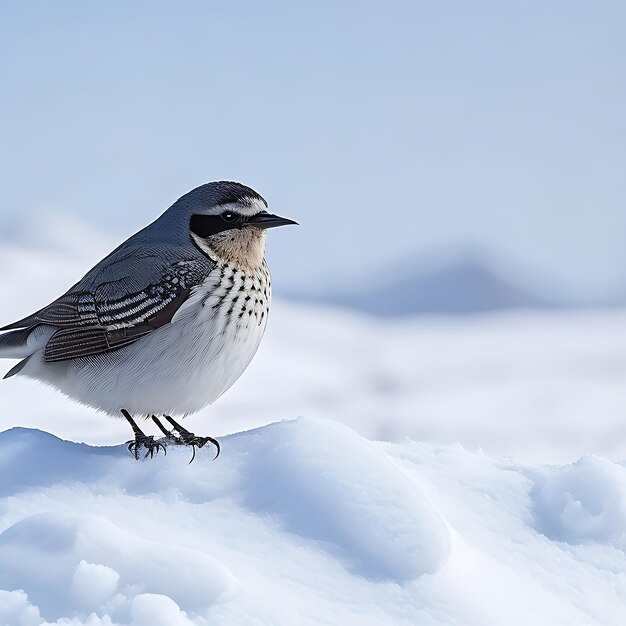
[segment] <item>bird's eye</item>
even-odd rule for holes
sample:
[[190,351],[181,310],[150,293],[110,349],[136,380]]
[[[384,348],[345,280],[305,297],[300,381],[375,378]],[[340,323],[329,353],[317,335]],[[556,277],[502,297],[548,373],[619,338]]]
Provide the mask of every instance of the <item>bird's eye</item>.
[[236,214],[232,212],[225,212],[221,214],[222,219],[226,222],[229,223],[233,223],[238,220],[236,219],[238,218],[237,214]]

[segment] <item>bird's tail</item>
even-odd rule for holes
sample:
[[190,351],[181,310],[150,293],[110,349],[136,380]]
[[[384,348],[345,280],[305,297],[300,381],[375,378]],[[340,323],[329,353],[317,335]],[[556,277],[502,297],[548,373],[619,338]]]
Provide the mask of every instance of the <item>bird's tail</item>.
[[33,345],[29,346],[28,339],[34,328],[27,328],[25,329],[20,329],[7,332],[0,335],[0,358],[24,358],[33,353]]
[[43,348],[54,331],[53,328],[42,326],[13,330],[0,334],[0,358],[22,359],[19,363],[12,368],[3,378],[7,378],[17,374],[24,366],[30,357],[37,351]]

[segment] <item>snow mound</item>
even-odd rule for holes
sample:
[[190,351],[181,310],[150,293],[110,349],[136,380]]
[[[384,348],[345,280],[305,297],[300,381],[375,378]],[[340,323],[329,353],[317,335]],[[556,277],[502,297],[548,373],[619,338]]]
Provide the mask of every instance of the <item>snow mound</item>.
[[626,467],[595,456],[586,456],[572,464],[547,470],[544,476],[538,478],[534,493],[535,513],[538,529],[549,538],[574,543],[590,540],[614,545],[618,547],[626,547]]
[[170,598],[164,595],[150,594],[140,594],[133,599],[131,612],[133,620],[132,622],[133,626],[193,626],[193,622],[187,618],[186,613]]
[[245,503],[256,513],[269,514],[277,518],[285,529],[304,538],[322,542],[323,548],[340,558],[355,573],[372,578],[390,579],[400,582],[436,571],[449,553],[450,545],[449,533],[441,517],[423,497],[416,484],[394,465],[385,453],[346,427],[337,423],[308,419],[274,424],[245,435],[245,440],[237,443],[261,452],[247,458],[244,464],[242,490]]
[[[120,582],[126,587],[132,587],[158,594],[167,592],[173,599],[194,609],[198,609],[210,604],[232,585],[232,575],[211,557],[183,547],[171,547],[164,551],[161,544],[141,538],[141,528],[130,534],[100,517],[46,512],[27,517],[11,526],[0,535],[0,562],[5,564],[0,573],[0,588],[14,585],[28,590],[29,596],[46,614],[76,610],[95,610],[114,596]],[[33,572],[33,563],[38,563],[37,569]]]
[[61,481],[91,481],[106,471],[112,455],[121,456],[122,449],[107,447],[92,447],[82,444],[62,440],[48,433],[33,429],[13,428],[0,434],[0,476],[0,497],[12,495],[30,487],[39,487],[51,485]]
[[329,624],[368,626],[450,625],[477,626],[621,625],[626,622],[625,467],[592,456],[562,467],[528,467],[455,446],[373,443],[336,423],[301,418],[222,438],[222,455],[213,463],[211,451],[202,449],[191,466],[189,450],[174,447],[152,459],[137,463],[122,445],[103,449],[67,442],[40,431],[16,429],[0,433],[0,626],[247,626],[251,624],[283,626]]
[[3,626],[41,626],[42,620],[38,608],[32,605],[28,600],[28,596],[21,590],[12,591],[0,590],[0,623]]

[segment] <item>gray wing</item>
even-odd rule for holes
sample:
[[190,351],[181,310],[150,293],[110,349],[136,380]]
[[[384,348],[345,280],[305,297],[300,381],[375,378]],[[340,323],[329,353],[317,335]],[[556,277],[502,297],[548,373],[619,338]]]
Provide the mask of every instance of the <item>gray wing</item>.
[[107,352],[129,344],[169,322],[193,289],[203,281],[214,266],[211,260],[192,251],[158,247],[134,246],[127,242],[98,264],[78,283],[62,296],[39,311],[0,330],[34,327],[43,324],[59,328],[47,342],[44,352],[44,360],[49,362],[65,360]]

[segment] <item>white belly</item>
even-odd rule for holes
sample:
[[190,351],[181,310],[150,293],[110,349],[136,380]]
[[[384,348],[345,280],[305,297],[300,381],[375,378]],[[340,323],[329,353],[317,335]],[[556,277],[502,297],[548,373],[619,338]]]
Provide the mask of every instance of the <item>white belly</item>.
[[135,415],[166,414],[177,416],[193,413],[216,400],[237,380],[249,364],[257,350],[265,330],[271,296],[269,274],[265,265],[251,276],[222,264],[216,267],[177,312],[171,322],[127,347],[105,354],[60,363],[42,363],[40,355],[34,355],[23,373],[50,382],[72,398],[117,416],[123,407]]

